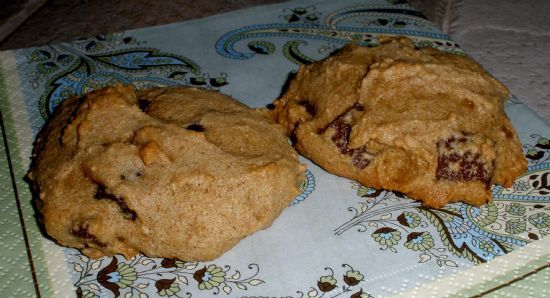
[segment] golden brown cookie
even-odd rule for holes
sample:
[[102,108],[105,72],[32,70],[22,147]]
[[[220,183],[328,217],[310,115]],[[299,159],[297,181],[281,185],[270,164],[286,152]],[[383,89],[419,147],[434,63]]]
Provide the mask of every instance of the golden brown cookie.
[[450,202],[462,201],[476,206],[491,201],[490,187],[494,183],[509,187],[517,176],[525,172],[527,164],[515,131],[504,112],[504,102],[509,98],[508,90],[471,59],[438,51],[432,48],[417,49],[409,38],[381,38],[379,46],[373,48],[348,45],[330,57],[307,66],[302,66],[282,97],[274,102],[275,108],[270,112],[277,122],[283,125],[288,135],[293,136],[297,150],[330,172],[358,181],[367,186],[399,191],[432,207],[440,207]]
[[120,253],[129,257],[141,252],[149,256],[195,260],[209,260],[221,255],[244,237],[260,229],[266,229],[299,192],[299,184],[304,178],[305,166],[300,164],[281,127],[260,112],[252,109],[221,93],[193,88],[165,88],[135,92],[131,87],[115,86],[90,93],[79,98],[69,99],[62,104],[37,139],[33,165],[29,175],[39,195],[38,208],[43,216],[47,233],[63,245],[78,248],[85,254],[93,258]]

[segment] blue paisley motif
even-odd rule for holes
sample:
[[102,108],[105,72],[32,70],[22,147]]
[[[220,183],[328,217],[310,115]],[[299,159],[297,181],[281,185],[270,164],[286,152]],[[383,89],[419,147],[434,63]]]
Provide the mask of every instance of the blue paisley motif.
[[101,55],[90,55],[90,57],[106,64],[114,68],[128,70],[142,70],[148,68],[156,68],[166,66],[180,66],[189,69],[197,69],[198,65],[174,55],[170,56],[160,53],[155,49],[144,48],[146,49],[125,50],[117,51]]
[[[42,80],[47,80],[44,91],[39,102],[39,109],[43,118],[47,119],[56,107],[69,96],[82,94],[98,88],[119,83],[124,84],[131,84],[138,88],[161,86],[169,86],[187,84],[196,85],[195,80],[208,78],[207,83],[200,84],[207,88],[216,88],[227,84],[225,77],[211,78],[206,74],[201,74],[199,66],[188,58],[177,55],[161,52],[153,48],[135,47],[137,41],[130,37],[112,35],[103,37],[97,37],[86,40],[81,40],[69,45],[65,44],[47,46],[35,51],[28,57],[30,62],[36,64],[36,71],[33,85]],[[122,43],[126,45],[123,49],[119,49]],[[188,74],[195,77],[187,77]]]
[[295,205],[303,201],[304,200],[314,191],[315,187],[315,179],[310,169],[306,170],[306,179],[304,180],[300,186],[300,194],[294,198],[290,205]]
[[[293,18],[288,15],[282,18],[288,23],[260,24],[242,27],[228,32],[219,38],[215,46],[217,53],[222,56],[233,59],[248,59],[256,55],[256,52],[242,51],[236,46],[240,41],[250,39],[272,39],[276,37],[302,40],[319,40],[341,45],[351,42],[355,42],[359,44],[370,45],[376,44],[376,35],[407,35],[423,39],[449,41],[448,36],[442,33],[426,20],[422,14],[405,5],[390,6],[386,5],[362,5],[354,7],[343,9],[330,14],[324,19],[323,23],[307,21],[297,17]],[[400,25],[399,29],[384,26],[360,25],[368,20],[373,21],[388,17],[397,20]],[[358,20],[359,25],[341,24],[348,23],[350,19]],[[457,46],[450,43],[449,46]]]
[[[337,236],[356,226],[358,232],[364,232],[373,227],[383,230],[395,226],[395,221],[401,224],[401,228],[414,235],[435,231],[445,248],[439,248],[438,252],[448,251],[457,257],[469,259],[474,264],[488,261],[550,234],[550,223],[547,204],[550,200],[550,162],[537,162],[545,158],[550,150],[547,139],[539,135],[533,135],[533,139],[538,139],[536,145],[523,145],[527,148],[537,148],[537,160],[532,160],[527,172],[516,180],[510,189],[499,185],[492,186],[493,202],[477,207],[462,203],[453,203],[439,209],[433,209],[415,205],[406,197],[384,191],[376,191],[360,186],[357,193],[361,197],[370,198],[365,202],[360,202],[360,208],[348,207],[354,214],[352,218],[334,230]],[[411,226],[404,219],[414,213],[421,215],[428,220],[426,224]],[[420,259],[423,263],[428,258],[424,254]],[[400,246],[395,245],[391,247],[395,250]]]
[[229,32],[225,34],[217,41],[215,46],[217,53],[224,57],[243,60],[253,57],[256,53],[254,52],[242,52],[235,49],[236,44],[242,40],[256,38],[265,38],[282,37],[298,39],[320,40],[343,45],[350,42],[356,42],[360,44],[370,45],[373,37],[372,34],[381,35],[404,35],[424,37],[434,39],[448,39],[447,35],[421,31],[409,30],[400,30],[380,28],[340,27],[336,29],[327,25],[305,24],[263,24],[243,27]]

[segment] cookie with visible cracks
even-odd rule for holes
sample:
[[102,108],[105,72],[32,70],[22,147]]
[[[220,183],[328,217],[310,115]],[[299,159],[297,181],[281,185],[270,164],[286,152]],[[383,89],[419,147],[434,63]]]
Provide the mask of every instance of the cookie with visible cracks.
[[442,52],[432,48],[417,48],[410,39],[403,37],[392,38],[382,37],[377,47],[346,46],[328,58],[300,68],[281,98],[275,100],[268,113],[284,127],[298,151],[332,173],[355,180],[369,187],[399,191],[435,209],[451,202],[462,201],[476,206],[491,201],[490,186],[495,183],[510,187],[515,179],[525,171],[527,165],[517,135],[504,111],[504,104],[509,96],[508,90],[478,64],[469,58]]
[[305,178],[305,166],[299,163],[297,153],[289,144],[282,128],[260,111],[254,110],[221,93],[195,88],[162,88],[138,91],[128,86],[114,86],[69,99],[60,106],[38,136],[29,177],[37,195],[39,211],[43,217],[46,232],[63,245],[77,248],[90,257],[96,258],[107,255],[122,254],[128,258],[140,252],[152,257],[176,258],[188,261],[210,260],[219,256],[248,235],[268,227],[299,192],[299,185]]

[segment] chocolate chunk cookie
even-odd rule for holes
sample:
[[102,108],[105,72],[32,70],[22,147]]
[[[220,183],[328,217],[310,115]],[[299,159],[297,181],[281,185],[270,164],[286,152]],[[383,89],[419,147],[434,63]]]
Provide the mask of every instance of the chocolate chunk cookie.
[[491,201],[491,185],[495,183],[510,187],[516,177],[524,172],[527,164],[515,131],[504,112],[504,103],[509,97],[508,90],[471,59],[438,51],[432,48],[418,49],[408,38],[381,38],[379,46],[372,48],[348,45],[330,57],[308,66],[302,66],[282,97],[276,100],[270,113],[293,139],[298,150],[330,172],[353,179],[367,186],[399,191],[432,207],[440,207],[450,202],[462,201],[476,206]]
[[43,217],[47,233],[63,245],[78,248],[85,254],[93,258],[120,253],[129,257],[141,252],[149,256],[195,260],[209,260],[221,255],[244,237],[269,226],[299,192],[299,185],[305,175],[305,166],[299,163],[297,156],[280,126],[260,112],[252,109],[221,93],[193,88],[162,88],[135,92],[131,87],[117,86],[99,90],[64,102],[38,136],[35,147],[33,164],[29,174],[38,195],[37,202],[38,208]]

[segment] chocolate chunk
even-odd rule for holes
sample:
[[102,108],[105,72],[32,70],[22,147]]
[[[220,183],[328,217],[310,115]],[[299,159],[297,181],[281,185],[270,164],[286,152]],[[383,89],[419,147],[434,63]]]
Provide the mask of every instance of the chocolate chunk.
[[349,153],[348,145],[350,132],[351,132],[351,126],[345,123],[344,117],[340,116],[327,127],[334,128],[335,132],[331,138],[331,139],[339,149],[342,153],[347,154]]
[[87,227],[85,227],[79,226],[76,230],[74,229],[71,231],[73,235],[84,239],[88,241],[92,242],[97,245],[103,247],[107,246],[106,245],[98,240],[97,237],[96,237],[89,232]]
[[311,103],[305,100],[303,100],[298,103],[298,104],[304,107],[305,107],[307,113],[311,115],[313,118],[316,114],[316,110],[315,106]]
[[105,186],[98,184],[98,187],[95,195],[94,196],[95,199],[108,199],[116,202],[119,206],[123,213],[125,218],[130,220],[135,221],[137,217],[137,213],[134,210],[130,209],[123,199],[123,198],[106,192]]
[[186,129],[199,132],[203,132],[204,131],[204,127],[202,125],[198,124],[191,124],[187,126]]
[[147,112],[146,111],[151,103],[150,101],[143,99],[138,99],[138,106],[143,112]]
[[358,148],[350,149],[348,150],[351,150],[352,161],[355,166],[360,169],[363,169],[369,165],[371,158],[372,160],[372,154],[368,153],[365,146],[363,146]]
[[459,134],[450,137],[445,140],[441,140],[437,143],[438,151],[438,163],[436,171],[436,178],[441,180],[462,181],[480,181],[488,185],[490,183],[492,174],[492,164],[488,164],[482,157],[480,153],[472,152],[471,149],[465,150],[460,150],[461,145],[471,142],[471,134]]
[[438,179],[449,180],[466,181],[477,180],[487,184],[490,182],[491,176],[489,172],[485,168],[485,163],[480,158],[480,154],[472,154],[471,152],[467,152],[461,155],[457,153],[453,153],[441,155],[438,158],[438,166],[436,172],[436,176]]
[[364,106],[360,105],[362,104],[356,103],[352,106],[352,109],[354,109],[358,111],[364,111]]
[[467,138],[465,136],[461,136],[455,137],[456,136],[452,136],[446,140],[442,143],[444,145],[445,149],[450,150],[455,149],[457,143],[462,144],[466,143],[467,142]]
[[270,103],[266,105],[266,108],[269,110],[274,110],[276,107],[274,104]]
[[[327,127],[335,130],[335,132],[332,136],[331,139],[342,153],[351,156],[352,161],[355,166],[360,169],[363,169],[368,166],[372,158],[372,154],[368,152],[366,147],[364,146],[357,148],[348,148],[349,139],[352,127],[350,123],[351,119],[351,114],[353,110],[360,111],[364,111],[364,107],[361,105],[356,103],[344,113],[338,117],[331,123]],[[325,129],[320,132],[324,132],[326,128]]]

